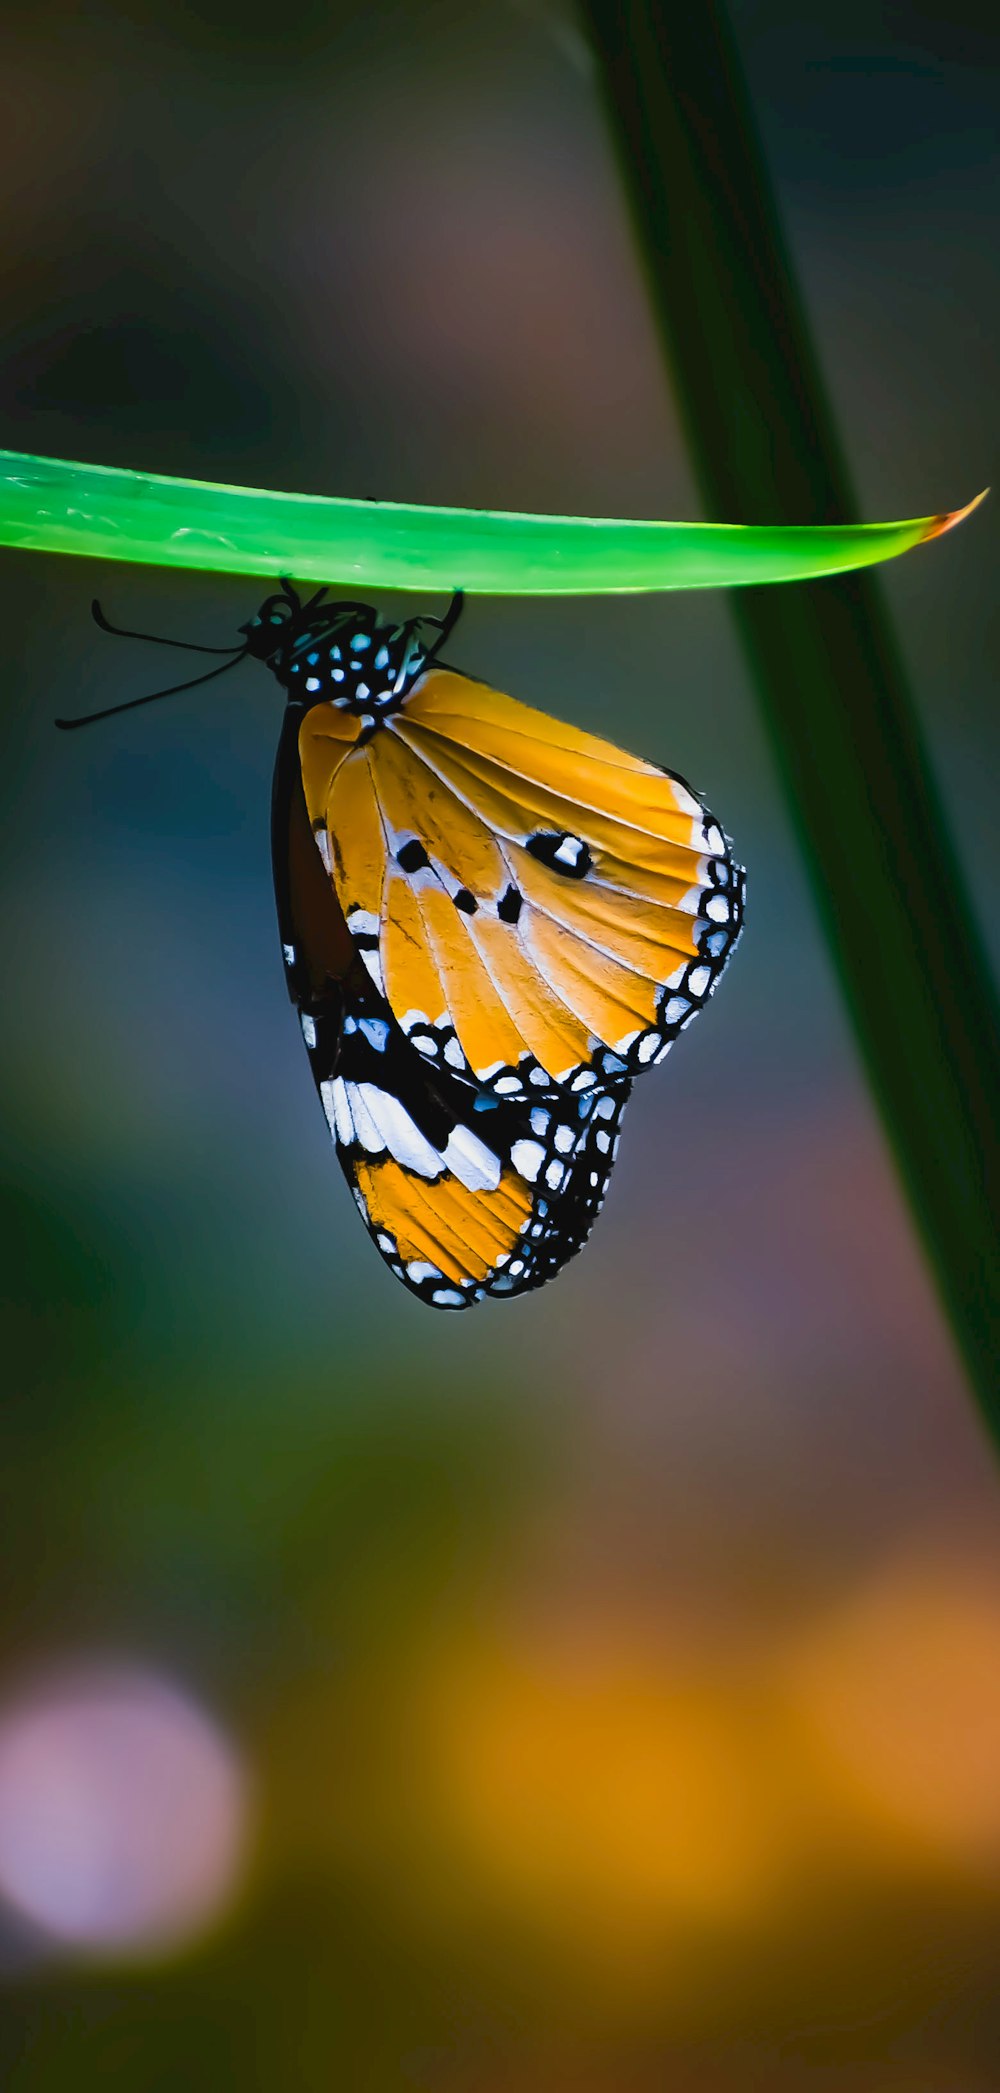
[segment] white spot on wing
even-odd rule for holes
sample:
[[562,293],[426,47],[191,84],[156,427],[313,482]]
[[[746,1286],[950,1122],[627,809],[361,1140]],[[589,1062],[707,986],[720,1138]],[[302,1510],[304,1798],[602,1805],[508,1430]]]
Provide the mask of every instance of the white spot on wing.
[[[376,1131],[380,1147],[386,1148],[400,1164],[422,1176],[433,1179],[440,1175],[442,1160],[438,1152],[420,1131],[398,1098],[375,1085],[365,1083],[355,1087],[365,1113]],[[362,1127],[358,1126],[359,1138],[368,1146]],[[352,1108],[357,1126],[358,1116],[352,1098]]]
[[375,1050],[381,1052],[385,1050],[390,1028],[386,1019],[362,1017],[359,1022],[359,1028]]
[[468,1189],[474,1191],[497,1188],[500,1182],[501,1166],[499,1157],[465,1126],[459,1124],[452,1132],[443,1154],[444,1162]]
[[513,1144],[511,1151],[511,1160],[515,1169],[530,1183],[535,1183],[545,1158],[545,1150],[537,1141],[522,1139]]
[[[378,935],[380,927],[379,919],[375,914],[358,908],[351,910],[348,916],[348,926],[353,935],[365,934]],[[327,852],[329,852],[329,838],[326,836]]]
[[369,1109],[368,1095],[377,1095],[373,1086],[348,1083],[344,1085],[348,1106],[358,1141],[368,1153],[376,1154],[384,1152],[387,1144]]
[[344,1082],[340,1077],[321,1083],[320,1094],[331,1132],[342,1146],[349,1147],[354,1139],[354,1127]]
[[369,974],[378,989],[380,994],[384,996],[384,982],[380,956],[377,950],[362,949],[359,955]]

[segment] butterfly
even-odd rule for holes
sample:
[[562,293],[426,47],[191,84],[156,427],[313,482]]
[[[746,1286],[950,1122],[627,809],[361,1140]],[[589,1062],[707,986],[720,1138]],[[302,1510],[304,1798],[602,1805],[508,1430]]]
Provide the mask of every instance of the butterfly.
[[250,656],[268,665],[287,697],[271,802],[273,870],[286,980],[337,1156],[369,1233],[392,1272],[423,1302],[448,1311],[539,1287],[583,1246],[606,1193],[632,1082],[659,1062],[713,994],[743,924],[744,876],[717,821],[683,779],[502,694],[443,662],[463,602],[458,592],[445,617],[386,621],[369,605],[331,600],[323,589],[304,602],[286,580],[245,627],[233,660]]

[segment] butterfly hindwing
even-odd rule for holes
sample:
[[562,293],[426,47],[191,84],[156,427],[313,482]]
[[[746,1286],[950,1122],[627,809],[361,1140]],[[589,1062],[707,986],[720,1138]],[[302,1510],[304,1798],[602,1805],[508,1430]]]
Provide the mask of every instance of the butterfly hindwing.
[[597,1090],[570,1100],[557,1095],[534,1102],[486,1100],[461,1077],[431,1068],[389,1016],[356,1015],[347,1006],[336,1044],[317,1030],[310,1057],[338,1156],[373,1240],[397,1277],[424,1300],[437,1307],[460,1308],[489,1295],[520,1293],[545,1282],[582,1246],[602,1203],[617,1145],[617,1130],[628,1089]]

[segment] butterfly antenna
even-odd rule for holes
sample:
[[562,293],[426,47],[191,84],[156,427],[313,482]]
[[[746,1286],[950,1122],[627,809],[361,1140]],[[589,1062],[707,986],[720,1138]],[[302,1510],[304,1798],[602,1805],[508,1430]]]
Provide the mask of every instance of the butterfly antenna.
[[220,655],[241,651],[234,648],[216,648],[183,641],[175,638],[168,638],[114,626],[106,617],[98,600],[94,599],[91,606],[92,617],[102,631],[112,636],[130,638],[192,651]]
[[90,714],[70,719],[57,718],[54,723],[56,727],[66,731],[73,730],[154,702],[161,698],[194,688],[225,673],[245,657],[247,650],[241,647],[231,659],[202,675],[133,700],[99,710]]

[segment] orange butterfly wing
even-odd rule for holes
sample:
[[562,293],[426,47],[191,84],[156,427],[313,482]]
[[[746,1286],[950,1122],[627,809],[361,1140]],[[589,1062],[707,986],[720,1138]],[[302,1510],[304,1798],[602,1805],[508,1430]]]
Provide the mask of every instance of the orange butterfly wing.
[[719,825],[681,779],[455,672],[434,667],[418,679],[404,706],[332,771],[312,747],[328,730],[312,711],[303,720],[300,739],[307,804],[349,927],[399,1023],[427,1057],[511,1096],[551,1084],[583,1087],[586,1077],[632,1075],[659,1059],[712,992],[740,933],[744,882]]
[[[276,895],[289,992],[297,1008],[313,1076],[342,1168],[374,1242],[395,1275],[417,1296],[437,1308],[461,1309],[487,1296],[521,1293],[545,1282],[582,1247],[605,1194],[629,1086],[627,1077],[575,1097],[534,1091],[530,1099],[487,1095],[453,1066],[429,1061],[399,1026],[380,988],[377,939],[364,946],[348,928],[336,887],[343,881],[356,917],[383,894],[388,869],[374,830],[371,775],[360,723],[316,707],[302,722],[289,713],[276,765],[273,832]],[[309,801],[335,809],[338,829],[310,820]]]

